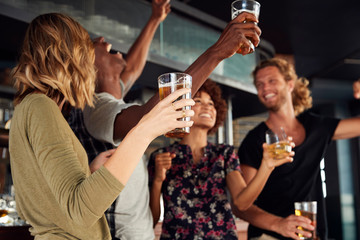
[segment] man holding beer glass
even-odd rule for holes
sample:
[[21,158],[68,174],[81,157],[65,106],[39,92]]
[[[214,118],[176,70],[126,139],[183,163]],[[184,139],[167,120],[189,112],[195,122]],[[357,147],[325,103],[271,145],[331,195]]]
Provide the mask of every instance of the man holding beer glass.
[[317,233],[321,240],[327,240],[327,231],[324,201],[320,175],[320,163],[331,140],[344,139],[360,136],[360,118],[352,118],[343,120],[320,116],[304,111],[312,106],[312,101],[309,90],[307,89],[308,81],[304,79],[298,78],[292,65],[281,59],[274,58],[261,62],[253,71],[254,83],[258,93],[258,98],[268,110],[269,118],[249,132],[239,148],[239,155],[241,162],[241,166],[245,180],[248,184],[252,180],[258,170],[261,161],[262,151],[260,143],[264,141],[266,130],[282,127],[288,135],[292,136],[296,146],[293,150],[295,154],[293,162],[276,168],[269,179],[254,205],[245,212],[236,213],[250,223],[248,233],[249,239],[256,239],[263,235],[270,235],[278,239],[300,239],[298,234],[304,235],[304,237],[312,239],[311,231],[315,230],[308,218],[294,215],[294,202],[309,201],[317,201],[318,206],[317,219]]

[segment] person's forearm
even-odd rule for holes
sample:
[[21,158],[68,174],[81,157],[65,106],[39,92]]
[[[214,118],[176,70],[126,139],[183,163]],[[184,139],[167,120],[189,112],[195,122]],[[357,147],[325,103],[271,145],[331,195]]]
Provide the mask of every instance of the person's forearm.
[[241,211],[248,209],[253,203],[259,195],[264,187],[273,169],[268,168],[265,164],[261,164],[261,166],[252,180],[243,191],[242,191],[234,198],[233,202],[236,207]]
[[141,106],[132,106],[128,108],[123,110],[120,114],[117,115],[115,119],[114,130],[114,139],[123,139],[130,130],[139,122],[141,118],[153,108],[159,101],[159,96],[157,92],[148,102]]
[[[201,86],[207,79],[212,72],[223,59],[227,58],[226,54],[222,56],[223,52],[219,46],[218,42],[206,50],[203,54],[198,57],[197,60],[186,69],[185,72],[192,76],[192,96],[196,95],[195,94]],[[132,127],[136,125],[143,115],[150,111],[159,101],[158,91],[147,103],[142,106],[136,107],[131,107],[122,111],[122,113],[117,116],[115,120],[114,133],[114,139],[122,139]]]
[[150,194],[150,207],[152,212],[153,220],[153,226],[154,228],[159,220],[161,211],[160,204],[161,192],[162,182],[154,180],[154,181],[151,187]]
[[[224,58],[219,54],[220,50],[218,50],[216,45],[214,44],[213,46],[206,50],[203,54],[198,57],[196,61],[189,66],[184,72],[192,76],[192,95],[194,95],[210,75],[217,66]],[[136,56],[134,60],[135,62],[139,60]],[[144,64],[145,64],[146,58],[145,56]],[[152,27],[155,28],[154,32],[156,29],[156,27]],[[135,56],[137,55],[136,54],[132,54]],[[149,41],[150,45],[151,41]],[[128,60],[128,64],[129,66],[129,62]]]
[[144,129],[147,127],[140,124],[135,127],[131,130],[129,132],[117,148],[112,156],[108,160],[104,165],[113,176],[118,179],[121,183],[125,185],[139,162],[148,146],[155,136],[148,136],[149,129]]
[[274,215],[263,210],[255,205],[250,206],[246,211],[233,210],[233,213],[238,217],[248,222],[252,225],[262,229],[270,231],[277,232],[276,225],[276,223],[280,221],[282,218],[278,216]]
[[149,20],[138,37],[129,50],[126,56],[127,65],[125,70],[122,72],[121,77],[125,85],[125,92],[127,92],[131,87],[136,80],[141,74],[145,65],[147,58],[150,46],[153,39],[155,33],[161,21],[158,19],[151,16]]
[[205,82],[212,72],[223,59],[218,53],[216,49],[216,46],[213,46],[208,49],[201,55],[198,57],[196,61],[187,68],[184,72],[192,76],[192,96],[196,95],[195,94],[202,85]]
[[343,119],[341,120],[336,128],[332,138],[332,140],[346,139],[360,136],[360,130],[359,126],[360,122],[360,117],[352,117],[354,118]]
[[[215,45],[208,49],[192,64],[184,71],[192,76],[192,96],[196,95],[195,94],[211,73],[216,67],[222,59],[218,53]],[[114,133],[114,139],[122,139],[132,127],[134,127],[140,119],[154,107],[159,101],[158,91],[148,102],[141,106],[135,107],[131,107],[124,110],[117,116],[115,120]]]

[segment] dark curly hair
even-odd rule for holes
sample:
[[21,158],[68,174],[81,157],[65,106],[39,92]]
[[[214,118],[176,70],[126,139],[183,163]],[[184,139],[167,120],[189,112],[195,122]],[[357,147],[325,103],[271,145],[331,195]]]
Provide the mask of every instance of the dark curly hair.
[[226,101],[222,98],[222,92],[220,87],[214,82],[210,79],[207,79],[204,84],[203,84],[195,95],[195,97],[199,95],[201,91],[202,92],[205,92],[210,95],[211,98],[214,103],[214,106],[216,110],[217,114],[216,115],[216,121],[214,126],[208,132],[208,134],[212,134],[216,132],[218,128],[222,125],[226,117],[227,109],[227,105]]
[[252,74],[254,81],[255,85],[255,77],[258,71],[264,68],[271,66],[277,67],[279,71],[283,76],[286,81],[295,80],[295,85],[294,89],[292,93],[292,99],[294,111],[296,116],[308,109],[312,107],[312,100],[311,93],[308,87],[309,81],[305,78],[301,77],[299,78],[296,73],[293,65],[283,59],[277,58],[271,58],[273,59],[268,59],[261,62],[255,69]]

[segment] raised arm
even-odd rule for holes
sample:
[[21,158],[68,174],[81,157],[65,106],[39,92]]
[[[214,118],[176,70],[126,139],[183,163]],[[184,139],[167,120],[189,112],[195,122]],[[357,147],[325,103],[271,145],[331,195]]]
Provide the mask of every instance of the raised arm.
[[254,172],[254,176],[247,186],[244,179],[238,171],[234,171],[227,175],[226,179],[227,185],[232,197],[232,203],[238,210],[243,211],[247,209],[251,206],[258,196],[264,187],[267,180],[274,168],[283,164],[291,162],[294,152],[292,152],[290,156],[279,160],[273,159],[268,151],[268,146],[265,144],[263,144],[264,153],[262,162],[258,171]]
[[[254,39],[254,45],[257,46],[260,40],[261,31],[256,24],[250,22],[244,23],[245,18],[249,19],[254,22],[258,22],[254,15],[244,12],[229,23],[222,33],[216,43],[206,50],[203,54],[198,57],[199,58],[184,71],[192,76],[192,95],[194,95],[212,72],[221,61],[234,55],[240,47],[245,48],[244,54],[248,54],[250,47],[249,42],[246,37],[247,36]],[[114,139],[121,138],[137,123],[139,119],[151,109],[159,100],[158,94],[155,94],[147,103],[142,106],[128,108],[116,117],[114,131]]]
[[[353,117],[355,118],[350,118],[341,120],[338,125],[335,131],[332,139],[335,140],[342,139],[346,139],[360,136],[360,118],[358,117]],[[354,98],[359,99],[360,99],[360,79],[356,80],[358,81],[354,81],[353,86],[353,94]]]
[[341,120],[338,125],[336,129],[332,138],[333,140],[344,139],[352,138],[360,136],[360,117],[353,117],[355,118],[350,118]]
[[161,22],[164,21],[170,11],[170,0],[152,0],[152,13],[150,18],[138,37],[129,50],[126,56],[126,60],[127,64],[125,69],[121,74],[121,78],[125,86],[124,93],[126,94],[141,74],[145,65],[151,43],[155,34],[156,30]]
[[126,184],[131,175],[151,141],[160,135],[165,133],[175,128],[191,127],[193,122],[191,121],[178,121],[177,119],[182,118],[184,113],[187,116],[193,116],[195,111],[187,110],[184,112],[175,110],[186,106],[190,106],[194,105],[194,101],[191,99],[182,99],[172,103],[180,96],[189,92],[189,90],[184,88],[176,91],[168,96],[157,104],[150,112],[143,117],[140,121],[126,136],[111,157],[104,163],[104,167],[108,169],[109,172],[123,184]]
[[247,17],[252,20],[250,21],[258,22],[254,15],[244,12],[229,23],[224,30],[219,38],[216,43],[209,48],[191,65],[184,71],[191,75],[193,79],[192,94],[194,96],[198,90],[216,67],[221,61],[234,55],[239,48],[243,48],[247,50],[242,54],[244,55],[248,54],[250,50],[249,42],[246,38],[246,36],[254,38],[254,43],[256,47],[259,44],[261,31],[256,24],[252,23],[243,23]]

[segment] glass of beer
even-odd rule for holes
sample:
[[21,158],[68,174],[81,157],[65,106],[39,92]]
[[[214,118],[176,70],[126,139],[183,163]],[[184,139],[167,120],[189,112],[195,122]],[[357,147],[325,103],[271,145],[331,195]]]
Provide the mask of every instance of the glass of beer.
[[[231,3],[231,15],[232,19],[236,18],[241,12],[248,12],[256,16],[257,20],[259,17],[260,9],[260,5],[257,1],[251,0],[237,0]],[[255,48],[250,38],[249,40],[250,46],[250,53],[254,52]],[[245,49],[241,48],[236,52],[241,54],[243,54],[242,53],[244,50]],[[247,20],[243,21],[246,22],[247,22]]]
[[[313,231],[309,231],[312,233],[312,237],[308,238],[302,235],[303,234],[298,234],[299,238],[302,239],[317,239],[316,231],[316,224],[317,206],[317,202],[315,201],[306,201],[302,202],[296,202],[294,203],[295,211],[295,215],[298,216],[303,216],[309,218],[311,221],[311,226],[312,224],[315,228]],[[298,226],[298,229],[308,231],[307,229],[303,229],[302,227]]]
[[287,136],[285,132],[282,127],[277,131],[274,131],[270,129],[268,129],[265,133],[265,138],[266,142],[269,146],[270,152],[271,153],[273,158],[276,159],[282,159],[288,156],[291,152],[292,148],[289,141],[287,140]]
[[0,218],[4,217],[8,215],[7,207],[7,203],[6,202],[2,197],[1,195],[0,198]]
[[[189,74],[178,72],[168,73],[163,74],[158,77],[158,83],[160,100],[164,99],[168,95],[177,90],[183,88],[190,88],[191,90],[192,84],[192,78]],[[190,132],[190,127],[185,127],[183,128],[177,128],[173,130],[166,133],[164,136],[172,138],[182,138]],[[189,99],[191,98],[191,93],[183,94],[179,99],[175,100],[176,101],[184,98]],[[188,110],[192,108],[190,106],[186,106],[181,109],[176,109],[178,111]],[[184,121],[189,121],[191,117],[187,117],[183,118],[178,119]]]

